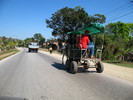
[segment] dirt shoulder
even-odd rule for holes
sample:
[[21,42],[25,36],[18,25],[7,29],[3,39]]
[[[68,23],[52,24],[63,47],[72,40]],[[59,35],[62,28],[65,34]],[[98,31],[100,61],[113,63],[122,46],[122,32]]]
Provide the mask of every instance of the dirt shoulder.
[[[102,63],[104,64],[104,70],[103,74],[111,75],[112,76],[123,79],[128,81],[133,82],[133,68],[122,67],[117,65],[110,64],[106,63]],[[50,54],[49,52],[43,51],[39,51],[45,54],[49,55],[57,59],[62,60],[62,55],[60,54],[54,53]],[[66,61],[66,57],[64,57],[64,61]],[[96,69],[92,69],[90,70],[94,70]]]
[[1,60],[14,54],[20,51],[16,49],[14,50],[7,51],[3,53],[1,51],[0,56],[0,60]]
[[106,74],[114,76],[125,80],[133,82],[133,68],[129,68],[116,65],[105,63],[104,62],[105,69],[103,73]]

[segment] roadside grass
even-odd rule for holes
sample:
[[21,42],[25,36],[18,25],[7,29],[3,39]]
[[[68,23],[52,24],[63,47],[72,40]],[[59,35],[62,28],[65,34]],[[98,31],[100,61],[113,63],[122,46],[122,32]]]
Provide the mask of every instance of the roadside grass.
[[123,63],[119,63],[115,65],[117,65],[125,67],[133,68],[133,63],[130,63],[127,62]]
[[14,50],[10,50],[5,52],[0,52],[0,60],[1,60],[10,56],[14,54],[19,52],[19,50],[15,49]]
[[133,62],[129,62],[125,61],[121,62],[115,61],[106,61],[104,60],[103,62],[112,64],[117,65],[124,67],[133,68]]

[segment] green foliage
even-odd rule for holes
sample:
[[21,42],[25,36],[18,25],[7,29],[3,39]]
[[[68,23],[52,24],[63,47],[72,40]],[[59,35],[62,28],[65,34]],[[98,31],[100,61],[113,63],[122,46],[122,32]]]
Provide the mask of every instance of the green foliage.
[[45,38],[40,34],[42,33],[38,33],[34,34],[34,36],[30,38],[26,38],[24,41],[20,41],[21,45],[25,44],[23,45],[26,47],[28,47],[28,44],[31,42],[35,42],[39,43],[40,46],[42,46],[45,41]]
[[85,9],[80,7],[80,6],[75,7],[77,8],[70,8],[66,7],[59,10],[53,14],[52,13],[52,17],[48,20],[49,19],[46,19],[47,27],[52,28],[53,30],[52,34],[53,36],[57,36],[64,41],[65,41],[66,35],[67,37],[66,33],[72,31],[76,30],[82,27],[87,24],[92,23],[90,22],[95,22],[104,23],[106,19],[104,15],[97,14],[94,16],[87,15],[89,14],[84,10]]
[[14,46],[24,47],[28,47],[28,44],[31,42],[37,42],[41,45],[45,42],[45,38],[39,33],[37,33],[33,36],[35,37],[27,38],[25,40],[21,40],[10,38],[4,37],[6,36],[0,37],[0,49],[5,52],[7,50],[13,49],[16,47]]
[[28,47],[28,45],[30,42],[34,42],[34,39],[32,38],[26,38],[24,41],[24,47]]
[[18,40],[12,38],[8,38],[4,36],[2,37],[0,37],[0,49],[5,52],[6,50],[10,50],[15,48],[16,45],[17,47],[18,41]]
[[133,23],[128,23],[125,25],[129,26],[130,32],[130,34],[133,38]]
[[[97,22],[95,23],[105,23],[106,17],[103,15],[99,14],[95,14],[95,15],[91,17],[92,18],[91,22],[93,23]],[[91,18],[89,18],[89,19],[90,19]]]
[[114,36],[114,39],[118,40],[119,42],[119,40],[124,42],[129,41],[129,36],[130,38],[129,33],[130,31],[129,26],[124,23],[123,23],[119,21],[120,22],[115,23],[111,23],[106,26],[107,35],[108,34]]
[[33,37],[35,41],[39,43],[39,45],[41,45],[45,42],[45,38],[40,34],[42,33],[36,33],[36,35],[35,33]]
[[[130,42],[133,42],[130,35],[129,36],[130,30],[130,29],[128,25],[124,23],[120,22],[116,22],[118,23],[112,23],[108,24],[105,28],[104,43],[103,58],[104,59],[109,60],[113,60],[117,59],[122,60],[124,55],[130,51],[131,51],[132,43]],[[99,41],[98,38],[97,41]]]
[[24,47],[24,40],[18,40],[18,47]]
[[128,51],[133,51],[133,38],[132,36],[127,44]]

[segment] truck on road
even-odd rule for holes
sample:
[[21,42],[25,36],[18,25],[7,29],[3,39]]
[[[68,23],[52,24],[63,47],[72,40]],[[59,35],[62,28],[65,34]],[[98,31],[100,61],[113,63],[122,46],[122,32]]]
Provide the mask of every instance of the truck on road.
[[32,52],[38,52],[39,44],[34,42],[30,42],[32,43],[29,43],[28,47],[28,51],[30,52],[34,51]]

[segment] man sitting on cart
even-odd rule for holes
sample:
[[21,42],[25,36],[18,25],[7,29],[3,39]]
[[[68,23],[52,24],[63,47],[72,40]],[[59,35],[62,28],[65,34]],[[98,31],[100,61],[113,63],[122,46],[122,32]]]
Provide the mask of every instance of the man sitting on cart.
[[81,49],[87,49],[88,46],[90,41],[88,35],[90,32],[87,30],[86,30],[83,35],[82,35],[78,37],[77,38],[78,48]]
[[[92,53],[90,54],[92,59],[94,59],[94,44],[92,40],[92,39],[89,34],[90,33],[87,29],[84,33],[84,35],[82,35],[77,38],[78,42],[78,48],[81,49],[87,49],[91,52],[88,53]],[[88,57],[88,54],[87,55]]]

